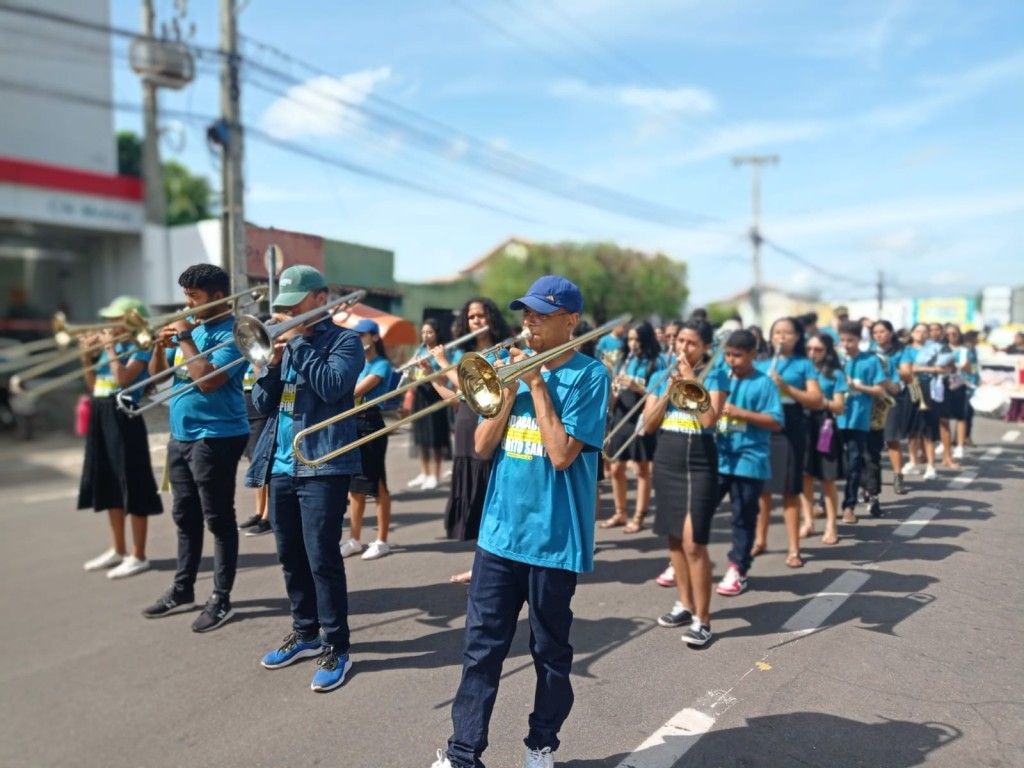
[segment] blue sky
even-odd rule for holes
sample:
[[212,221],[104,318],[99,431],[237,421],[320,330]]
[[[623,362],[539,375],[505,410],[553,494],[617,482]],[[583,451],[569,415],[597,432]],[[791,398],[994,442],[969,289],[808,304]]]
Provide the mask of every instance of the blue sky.
[[[730,0],[517,0],[347,3],[250,1],[239,18],[247,56],[278,74],[249,69],[242,87],[244,122],[293,145],[382,172],[447,196],[390,186],[253,139],[246,144],[247,217],[250,221],[395,249],[397,277],[420,280],[450,274],[511,233],[538,240],[611,239],[628,246],[663,251],[688,263],[693,300],[703,302],[744,289],[749,283],[750,170],[730,163],[732,154],[778,153],[780,164],[764,170],[763,233],[773,242],[831,273],[847,275],[859,285],[842,285],[772,249],[764,250],[765,281],[838,298],[868,297],[877,269],[885,270],[893,295],[955,295],[987,285],[1024,284],[1024,3],[949,0],[743,3]],[[596,209],[478,170],[483,155],[451,129],[561,172],[557,188],[566,191],[566,176],[645,200],[662,213],[657,223]],[[163,156],[176,157],[218,181],[217,158],[207,150],[199,125],[169,120]],[[201,75],[188,90],[161,95],[164,107],[206,114],[218,112],[216,64],[201,61]],[[216,0],[190,0],[188,12],[199,44],[217,44]],[[138,83],[122,62],[114,72],[117,98],[138,101]],[[114,0],[112,21],[117,26],[138,27],[138,3]],[[426,126],[445,139],[425,152],[419,131]],[[315,73],[259,44],[269,44],[322,71]],[[118,127],[139,128],[139,115],[122,114]],[[159,16],[169,20],[173,2],[156,0]],[[483,208],[454,201],[451,196],[476,200]],[[491,164],[510,162],[496,153]]]

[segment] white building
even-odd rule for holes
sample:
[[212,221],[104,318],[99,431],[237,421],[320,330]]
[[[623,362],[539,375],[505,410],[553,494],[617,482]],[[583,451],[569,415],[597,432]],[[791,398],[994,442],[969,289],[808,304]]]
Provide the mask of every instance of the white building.
[[[119,293],[142,294],[145,277],[140,247],[144,223],[143,188],[140,179],[118,176],[114,113],[107,105],[113,100],[113,79],[109,39],[101,33],[4,12],[0,17],[0,69],[9,83],[0,86],[0,317],[23,316],[46,318],[59,308],[78,321],[93,318],[97,309]],[[109,0],[79,0],[72,4],[58,0],[34,0],[30,7],[66,14],[72,6],[75,16],[100,25],[110,24]],[[91,103],[61,98],[53,92],[74,94]],[[0,337],[11,331],[11,322],[0,326]]]

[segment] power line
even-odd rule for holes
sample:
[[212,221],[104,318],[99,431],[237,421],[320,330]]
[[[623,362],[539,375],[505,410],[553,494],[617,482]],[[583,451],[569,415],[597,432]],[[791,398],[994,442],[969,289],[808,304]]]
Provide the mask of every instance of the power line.
[[811,270],[838,283],[856,287],[869,288],[875,288],[874,282],[853,279],[848,275],[842,275],[828,270],[810,259],[784,247],[766,238],[762,238],[762,242],[774,251]]

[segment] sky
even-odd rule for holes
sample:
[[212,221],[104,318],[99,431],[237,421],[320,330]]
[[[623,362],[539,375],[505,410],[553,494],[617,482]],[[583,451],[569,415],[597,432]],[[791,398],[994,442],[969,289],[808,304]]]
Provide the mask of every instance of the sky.
[[[780,161],[761,170],[764,282],[833,299],[868,298],[880,270],[890,296],[963,295],[987,285],[1024,284],[1024,3],[968,0],[861,0],[844,3],[714,0],[378,0],[374,3],[250,0],[241,11],[243,123],[251,127],[245,146],[246,217],[250,222],[393,249],[398,279],[419,281],[449,275],[511,235],[537,240],[610,240],[687,262],[692,303],[705,303],[746,289],[752,280],[750,241],[752,168],[731,162],[734,156],[777,155]],[[216,58],[201,57],[196,82],[180,92],[163,91],[163,156],[180,160],[219,184],[219,156],[206,147],[203,117],[219,113]],[[189,0],[183,26],[200,46],[218,45],[217,0]],[[139,83],[120,55],[115,65],[115,97],[126,102],[140,101]],[[112,0],[112,24],[138,28],[138,1]],[[172,0],[155,0],[159,20],[170,22],[176,6]],[[139,114],[118,114],[118,128],[141,129]]]

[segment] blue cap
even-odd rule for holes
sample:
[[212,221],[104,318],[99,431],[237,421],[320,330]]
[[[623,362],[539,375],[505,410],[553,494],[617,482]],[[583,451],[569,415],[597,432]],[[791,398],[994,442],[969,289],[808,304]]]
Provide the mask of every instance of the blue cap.
[[379,325],[374,321],[370,319],[360,319],[352,329],[354,331],[359,334],[366,333],[371,333],[380,335]]
[[531,285],[525,296],[510,303],[509,308],[513,310],[520,310],[527,307],[542,314],[550,314],[559,309],[564,309],[571,313],[578,313],[583,311],[583,298],[577,286],[566,278],[556,275],[547,275],[539,278]]

